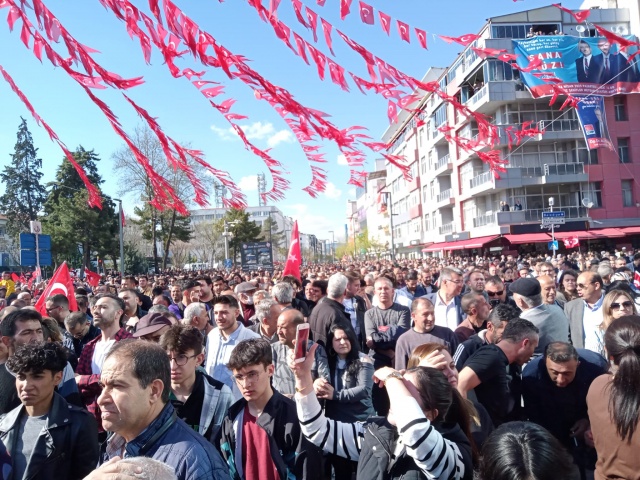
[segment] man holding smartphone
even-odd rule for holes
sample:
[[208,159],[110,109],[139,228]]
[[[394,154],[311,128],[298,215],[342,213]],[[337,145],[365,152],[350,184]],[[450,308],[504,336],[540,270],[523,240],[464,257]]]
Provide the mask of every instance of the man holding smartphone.
[[[277,321],[277,334],[280,342],[272,344],[272,352],[274,368],[273,381],[273,387],[282,394],[291,397],[295,394],[295,379],[293,373],[288,365],[288,356],[290,352],[294,347],[297,331],[299,325],[307,325],[301,312],[291,307],[286,307],[280,314]],[[321,377],[330,382],[330,374],[326,352],[320,344],[315,354],[315,362],[312,368],[312,373],[315,379]],[[307,349],[314,343],[308,339],[307,344]]]
[[230,407],[221,429],[220,450],[229,467],[230,476],[235,479],[250,479],[275,480],[288,478],[303,479],[320,479],[323,473],[321,466],[322,454],[319,449],[307,440],[301,432],[294,401],[284,396],[272,388],[270,381],[274,373],[271,344],[263,338],[240,341],[231,354],[228,365],[243,397]]

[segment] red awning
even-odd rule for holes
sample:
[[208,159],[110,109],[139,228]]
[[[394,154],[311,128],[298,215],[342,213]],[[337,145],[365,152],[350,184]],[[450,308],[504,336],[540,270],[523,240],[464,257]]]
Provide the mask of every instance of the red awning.
[[512,244],[539,243],[546,243],[552,240],[551,239],[550,235],[546,233],[528,233],[530,234],[525,234],[505,235],[504,237]]
[[448,248],[445,247],[452,245],[458,242],[441,242],[439,243],[435,243],[431,245],[426,248],[422,249],[422,252],[426,253],[433,252],[441,251]]
[[593,229],[588,232],[596,238],[600,238],[604,237],[611,238],[617,238],[624,237],[626,233],[616,228],[605,228],[603,229],[593,230]]
[[619,229],[627,235],[638,234],[640,234],[640,226],[635,226],[633,227],[624,227]]

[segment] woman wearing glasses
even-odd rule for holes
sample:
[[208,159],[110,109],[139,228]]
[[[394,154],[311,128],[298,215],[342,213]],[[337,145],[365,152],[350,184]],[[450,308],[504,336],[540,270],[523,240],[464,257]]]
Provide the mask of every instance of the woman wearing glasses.
[[604,331],[610,326],[612,322],[624,316],[633,315],[637,315],[637,310],[634,298],[628,291],[615,289],[608,292],[603,301],[603,322],[600,327]]

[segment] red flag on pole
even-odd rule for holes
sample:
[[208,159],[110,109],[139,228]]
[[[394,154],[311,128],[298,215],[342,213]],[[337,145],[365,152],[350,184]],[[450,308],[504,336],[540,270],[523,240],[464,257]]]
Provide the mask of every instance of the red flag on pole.
[[48,315],[45,309],[45,299],[57,294],[62,294],[66,296],[69,302],[69,311],[77,311],[77,305],[72,277],[71,276],[66,262],[63,262],[54,273],[47,286],[35,305],[35,309],[40,312],[43,316],[48,316]]
[[19,283],[20,281],[20,280],[19,276],[15,273],[11,273],[11,277],[14,283]]
[[93,272],[86,268],[84,270],[87,281],[92,287],[96,287],[99,283],[101,279],[101,277],[99,273]]
[[125,216],[124,214],[124,210],[122,208],[121,213],[121,222],[123,229],[126,225]]
[[301,253],[297,220],[296,220],[293,225],[291,233],[290,245],[289,252],[284,270],[282,275],[292,275],[301,281],[300,269],[301,261]]
[[579,247],[580,243],[578,237],[572,236],[574,237],[569,237],[564,240],[564,244],[566,248],[572,248]]

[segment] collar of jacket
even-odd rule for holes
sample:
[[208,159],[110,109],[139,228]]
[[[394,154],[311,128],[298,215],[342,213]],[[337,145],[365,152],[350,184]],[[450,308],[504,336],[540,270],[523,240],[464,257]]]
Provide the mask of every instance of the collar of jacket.
[[[69,412],[72,407],[70,406],[62,396],[54,392],[52,403],[52,405],[48,413],[46,428],[48,431],[58,427],[69,425],[70,420],[70,416]],[[16,427],[23,412],[25,407],[21,405],[5,415],[0,424],[0,432],[7,432]]]
[[[131,457],[140,456],[140,451],[156,434],[170,420],[174,413],[174,408],[170,402],[168,402],[158,417],[155,418],[149,426],[134,439],[126,444],[126,456]],[[153,445],[148,445],[149,448],[153,448]]]
[[[280,393],[277,390],[273,389],[273,394],[265,406],[257,421],[258,425],[264,428],[278,413],[284,406],[282,405],[286,398]],[[228,417],[233,420],[243,411],[247,404],[247,402],[243,397],[229,408]]]

